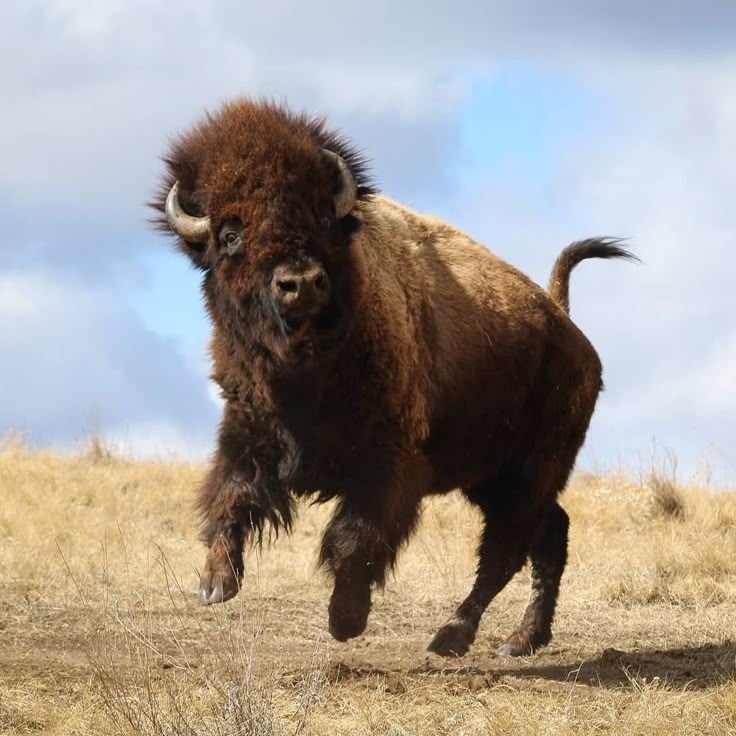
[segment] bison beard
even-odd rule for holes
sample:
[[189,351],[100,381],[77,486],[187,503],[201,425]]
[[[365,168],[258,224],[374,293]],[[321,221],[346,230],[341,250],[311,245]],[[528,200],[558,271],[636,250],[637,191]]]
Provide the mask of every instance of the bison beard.
[[532,596],[520,625],[498,649],[505,655],[529,654],[549,641],[556,600],[567,554],[568,516],[557,503],[583,441],[602,384],[599,356],[567,315],[570,270],[584,258],[634,258],[613,240],[595,239],[573,244],[556,261],[548,293],[458,230],[430,216],[419,215],[375,193],[357,151],[318,121],[271,104],[242,100],[226,105],[176,141],[167,158],[168,171],[156,203],[162,228],[176,231],[178,248],[204,273],[203,292],[212,324],[213,379],[220,385],[225,404],[216,453],[200,499],[208,554],[199,597],[203,605],[224,601],[237,594],[243,571],[243,547],[269,527],[290,529],[296,497],[337,498],[336,511],[324,534],[320,559],[335,581],[329,608],[329,630],[339,641],[360,635],[367,623],[373,586],[380,585],[416,524],[422,497],[459,488],[484,514],[475,584],[452,618],[437,632],[428,649],[442,655],[463,655],[473,643],[483,610],[529,558],[532,568]]

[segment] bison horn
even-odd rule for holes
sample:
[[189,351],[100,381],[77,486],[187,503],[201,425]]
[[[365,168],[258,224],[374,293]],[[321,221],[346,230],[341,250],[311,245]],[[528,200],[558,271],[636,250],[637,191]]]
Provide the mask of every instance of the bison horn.
[[186,213],[179,203],[178,194],[179,182],[175,181],[166,199],[165,210],[169,225],[174,232],[186,241],[196,243],[205,243],[209,240],[210,228],[210,217],[195,217]]
[[336,164],[341,174],[341,189],[335,196],[334,200],[336,217],[340,219],[346,216],[353,208],[357,199],[357,187],[351,171],[344,159],[337,154],[327,149],[323,149],[326,156]]

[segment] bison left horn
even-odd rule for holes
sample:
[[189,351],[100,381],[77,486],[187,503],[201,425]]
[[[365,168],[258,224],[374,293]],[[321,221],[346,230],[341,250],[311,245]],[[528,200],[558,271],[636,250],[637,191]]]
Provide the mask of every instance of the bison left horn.
[[165,210],[169,225],[174,232],[186,241],[196,243],[205,243],[209,240],[210,228],[210,217],[197,217],[187,214],[180,205],[178,197],[179,182],[175,181],[166,199]]
[[344,159],[334,152],[327,149],[323,149],[325,156],[333,162],[337,167],[341,175],[341,189],[335,196],[334,200],[336,217],[340,219],[346,216],[353,208],[357,200],[357,185],[350,169]]

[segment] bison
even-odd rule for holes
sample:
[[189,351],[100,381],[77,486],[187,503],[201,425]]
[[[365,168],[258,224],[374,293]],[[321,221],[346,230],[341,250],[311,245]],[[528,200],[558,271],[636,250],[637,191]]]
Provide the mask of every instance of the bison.
[[260,540],[265,528],[290,530],[297,498],[337,499],[334,514],[322,537],[320,560],[335,581],[328,611],[331,636],[342,641],[361,635],[367,624],[373,586],[380,586],[417,523],[423,497],[459,489],[484,515],[474,588],[428,645],[438,655],[463,655],[473,643],[483,610],[529,558],[533,593],[520,625],[498,649],[505,655],[526,655],[549,642],[558,589],[567,557],[568,516],[558,503],[582,443],[602,384],[598,354],[567,314],[570,270],[586,258],[635,258],[614,239],[589,239],[567,247],[554,265],[548,292],[457,229],[435,217],[417,213],[379,194],[356,147],[317,119],[270,102],[244,99],[226,103],[172,143],[155,206],[158,225],[177,234],[177,246],[203,274],[202,291],[212,327],[213,376],[225,401],[216,450],[199,502],[208,552],[198,599],[205,605],[229,600],[238,592],[243,572],[243,548],[249,540]]

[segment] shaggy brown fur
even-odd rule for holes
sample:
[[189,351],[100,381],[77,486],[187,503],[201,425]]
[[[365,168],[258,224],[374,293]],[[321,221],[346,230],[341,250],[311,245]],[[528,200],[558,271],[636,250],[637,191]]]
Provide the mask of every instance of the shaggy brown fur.
[[[568,517],[557,502],[582,443],[601,387],[601,367],[596,352],[566,314],[569,270],[584,257],[630,257],[612,241],[592,240],[570,246],[555,264],[551,295],[467,236],[434,217],[419,215],[374,192],[357,152],[318,122],[277,106],[245,100],[227,104],[172,146],[158,209],[176,179],[186,212],[211,218],[210,240],[201,245],[179,241],[178,245],[204,273],[203,290],[213,327],[214,376],[226,401],[215,458],[201,497],[205,541],[210,549],[201,582],[203,604],[235,596],[243,572],[243,544],[266,525],[290,528],[294,497],[314,493],[318,499],[339,498],[337,510],[323,537],[321,559],[335,579],[329,610],[329,630],[340,641],[359,635],[366,625],[373,585],[379,585],[416,524],[422,497],[459,488],[484,512],[485,526],[480,543],[477,580],[469,596],[431,642],[430,649],[442,655],[463,655],[472,644],[483,610],[529,557],[533,566],[533,594],[520,626],[500,649],[507,654],[526,654],[549,641],[556,597],[566,558]],[[272,303],[271,278],[277,265],[319,263],[332,283],[331,299],[318,315],[294,325],[284,321]],[[337,152],[347,163],[358,183],[358,200],[351,213],[339,221],[334,216],[333,200],[340,185],[339,172],[319,153],[322,147]],[[220,229],[234,222],[243,229],[243,249],[233,254],[221,245]]]

